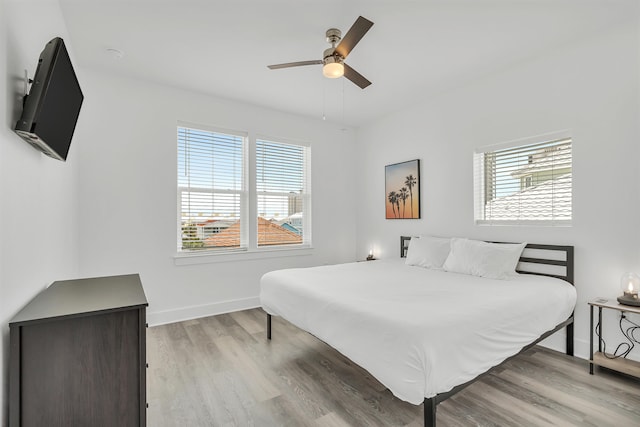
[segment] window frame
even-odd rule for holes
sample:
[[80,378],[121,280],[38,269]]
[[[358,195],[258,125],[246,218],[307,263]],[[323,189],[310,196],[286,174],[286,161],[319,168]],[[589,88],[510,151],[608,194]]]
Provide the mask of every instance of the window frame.
[[[222,248],[182,249],[182,188],[177,181],[178,173],[178,143],[176,139],[176,198],[177,202],[176,251],[173,258],[176,265],[188,265],[204,263],[269,258],[284,256],[298,256],[309,255],[313,252],[311,211],[312,205],[311,180],[311,143],[303,141],[252,133],[247,131],[241,131],[215,126],[182,121],[178,121],[176,125],[176,138],[180,128],[187,128],[209,132],[228,134],[244,137],[244,192],[241,196],[242,204],[240,215],[241,227],[241,248]],[[308,190],[304,195],[303,201],[304,223],[303,243],[278,245],[258,246],[258,204],[257,181],[257,156],[256,149],[258,140],[305,147],[305,159],[304,172]],[[242,243],[246,240],[247,245],[242,248]]]
[[[474,221],[475,225],[486,226],[502,226],[506,225],[519,226],[570,227],[574,218],[573,205],[574,191],[573,168],[573,159],[574,139],[571,130],[564,130],[531,137],[475,148],[473,158],[473,181],[474,187],[473,191]],[[486,196],[487,180],[496,179],[487,177],[486,172],[486,166],[483,161],[479,161],[479,156],[494,153],[503,150],[563,141],[570,140],[571,158],[570,164],[571,174],[571,198],[570,219],[551,218],[547,219],[504,219],[486,218]],[[531,177],[531,186],[526,188],[531,188],[537,185],[536,180]],[[529,156],[529,163],[531,163],[531,156]]]

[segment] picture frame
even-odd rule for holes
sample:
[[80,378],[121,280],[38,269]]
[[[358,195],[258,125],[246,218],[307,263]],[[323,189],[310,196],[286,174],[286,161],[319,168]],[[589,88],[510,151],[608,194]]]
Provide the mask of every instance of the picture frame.
[[414,159],[409,161],[387,165],[385,167],[385,219],[421,219],[420,186],[420,159]]

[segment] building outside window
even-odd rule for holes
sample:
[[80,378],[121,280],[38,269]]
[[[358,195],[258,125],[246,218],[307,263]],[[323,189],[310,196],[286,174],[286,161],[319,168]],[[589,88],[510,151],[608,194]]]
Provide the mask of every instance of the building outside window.
[[474,190],[475,220],[477,224],[511,224],[570,225],[572,218],[572,138],[566,134],[557,134],[528,140],[478,149],[474,155]]

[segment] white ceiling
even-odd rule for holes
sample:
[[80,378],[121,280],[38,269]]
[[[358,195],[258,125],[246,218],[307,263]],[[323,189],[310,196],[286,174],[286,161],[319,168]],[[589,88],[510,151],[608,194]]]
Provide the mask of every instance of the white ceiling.
[[[97,69],[312,117],[358,126],[439,93],[482,77],[585,37],[596,37],[599,33],[628,19],[637,19],[636,0],[324,0],[59,0],[71,40],[66,42],[72,46],[78,66]],[[345,78],[333,80],[323,78],[320,65],[269,71],[267,64],[319,59],[327,45],[324,35],[327,28],[336,27],[346,33],[359,14],[376,23],[345,61],[374,83],[363,91]],[[109,47],[121,50],[125,55],[119,60],[106,52]]]

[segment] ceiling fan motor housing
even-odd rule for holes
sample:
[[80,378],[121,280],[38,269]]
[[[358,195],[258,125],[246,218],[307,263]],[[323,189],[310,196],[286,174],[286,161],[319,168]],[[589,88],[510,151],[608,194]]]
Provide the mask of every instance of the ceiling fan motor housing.
[[332,47],[324,50],[323,57],[323,65],[331,63],[338,63],[343,64],[344,58],[335,51],[335,47],[340,41],[342,37],[342,34],[340,30],[335,28],[329,28],[326,32],[326,39],[328,43],[331,43]]
[[343,63],[344,59],[336,52],[335,53],[335,48],[329,48],[324,51],[323,56],[323,64],[325,65],[329,63]]

